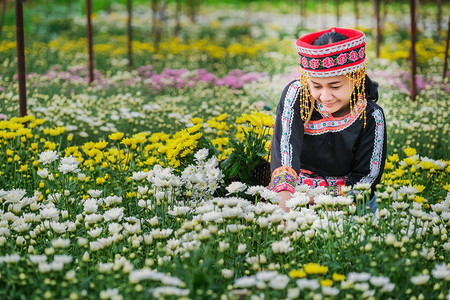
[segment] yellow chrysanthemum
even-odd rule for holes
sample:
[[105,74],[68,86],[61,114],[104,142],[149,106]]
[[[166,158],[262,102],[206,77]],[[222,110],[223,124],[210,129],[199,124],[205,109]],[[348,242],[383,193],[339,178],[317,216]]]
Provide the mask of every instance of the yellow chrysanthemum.
[[409,147],[405,149],[404,150],[405,154],[409,157],[416,155],[417,153],[416,149]]
[[335,273],[333,273],[333,280],[336,281],[343,281],[345,280],[346,276],[341,274]]
[[329,279],[322,279],[324,280],[320,280],[320,284],[323,286],[329,287],[333,285],[334,281],[333,283],[333,280]]
[[113,133],[108,136],[109,138],[110,139],[116,141],[121,140],[124,135],[124,133],[120,132],[117,132]]
[[306,272],[302,269],[298,269],[300,270],[291,270],[288,275],[290,276],[288,277],[295,278],[303,278],[307,276]]
[[304,266],[304,269],[307,274],[324,274],[328,271],[328,267],[327,266],[323,266],[317,263],[309,263]]

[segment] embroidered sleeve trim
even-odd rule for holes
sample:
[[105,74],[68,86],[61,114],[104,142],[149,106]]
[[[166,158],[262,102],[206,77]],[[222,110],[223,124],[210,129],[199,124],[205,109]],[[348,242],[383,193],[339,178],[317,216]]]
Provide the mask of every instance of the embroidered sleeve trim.
[[383,152],[384,138],[385,126],[385,122],[382,113],[378,108],[372,114],[376,122],[374,144],[372,154],[370,162],[370,173],[359,181],[359,183],[369,183],[371,186],[378,176],[381,170]]
[[270,189],[276,192],[281,192],[279,191],[287,190],[294,194],[295,190],[295,186],[297,186],[298,176],[295,170],[288,166],[284,165],[274,170],[269,188]]
[[292,132],[292,122],[294,115],[294,104],[300,90],[300,81],[296,81],[291,84],[285,96],[283,109],[282,116],[282,131],[280,143],[281,164],[287,166],[292,166],[292,144],[290,143],[290,139]]

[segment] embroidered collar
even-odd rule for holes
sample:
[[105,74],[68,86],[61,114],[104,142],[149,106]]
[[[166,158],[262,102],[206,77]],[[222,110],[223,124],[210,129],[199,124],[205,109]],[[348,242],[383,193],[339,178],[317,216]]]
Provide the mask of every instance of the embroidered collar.
[[355,108],[348,114],[341,117],[334,117],[330,114],[327,113],[323,106],[319,103],[317,103],[318,110],[322,117],[321,119],[317,120],[310,120],[307,125],[305,129],[305,133],[314,135],[319,134],[330,131],[335,132],[340,131],[350,126],[361,114],[364,110],[366,106],[366,102],[365,98],[361,98],[358,102]]

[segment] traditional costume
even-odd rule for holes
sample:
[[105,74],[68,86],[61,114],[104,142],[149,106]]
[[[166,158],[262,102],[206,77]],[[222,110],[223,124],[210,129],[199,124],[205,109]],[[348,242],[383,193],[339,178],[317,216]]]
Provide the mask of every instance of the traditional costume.
[[[331,29],[306,35],[297,41],[297,49],[300,61],[300,79],[289,83],[283,91],[277,110],[271,154],[271,167],[272,175],[270,188],[277,192],[285,190],[293,192],[296,185],[306,184],[312,187],[325,186],[334,195],[339,194],[341,186],[353,186],[359,183],[369,184],[373,192],[380,181],[386,157],[386,130],[384,112],[377,104],[365,97],[366,62],[364,33],[353,29],[331,28]],[[355,87],[350,102],[350,113],[341,117],[334,117],[326,111],[320,103],[312,98],[307,81],[308,77],[329,77],[343,75],[348,77]],[[318,37],[329,31],[335,31],[349,38],[340,42],[320,46],[311,45]]]

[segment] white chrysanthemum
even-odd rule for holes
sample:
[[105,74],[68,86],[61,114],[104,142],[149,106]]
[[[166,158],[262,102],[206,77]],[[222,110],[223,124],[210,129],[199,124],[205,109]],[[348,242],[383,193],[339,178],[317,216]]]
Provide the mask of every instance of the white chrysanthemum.
[[298,279],[296,282],[297,286],[301,289],[305,289],[314,290],[318,289],[320,286],[320,285],[317,279],[307,279],[301,278],[303,279]]
[[437,279],[443,279],[447,281],[450,280],[450,270],[446,264],[444,263],[436,265],[435,266],[431,273],[432,273],[433,277]]
[[323,194],[327,192],[327,188],[322,186],[319,186],[313,189],[310,189],[307,194],[307,196],[312,197],[316,196],[317,195]]
[[389,284],[384,285],[381,290],[381,292],[389,293],[393,291],[395,287],[395,284],[391,283],[387,283]]
[[70,270],[64,275],[66,276],[64,276],[66,280],[70,281],[76,278],[76,274],[75,270]]
[[306,206],[306,204],[308,204],[310,200],[306,195],[302,194],[295,193],[292,198],[287,201],[286,202],[286,206],[290,208],[294,208],[298,206],[299,207]]
[[415,276],[411,277],[411,282],[415,285],[423,285],[427,283],[430,277],[428,274],[422,274]]
[[240,218],[245,216],[243,209],[239,206],[236,207],[231,207],[233,208],[225,207],[222,211],[222,217],[224,218],[228,218],[232,219],[233,218]]
[[208,212],[202,215],[201,216],[201,220],[205,222],[215,222],[219,223],[223,222],[222,215],[222,213],[215,211],[210,211],[212,212]]
[[231,278],[234,274],[234,271],[232,270],[226,269],[222,269],[222,276],[227,279]]
[[100,197],[103,191],[101,190],[89,190],[88,193],[92,198],[96,198]]
[[147,193],[149,189],[149,187],[147,186],[138,186],[138,192],[140,195],[144,195],[147,194]]
[[136,234],[141,232],[141,227],[140,223],[132,224],[128,223],[124,223],[123,226],[124,226],[124,230],[130,234]]
[[418,193],[418,189],[416,187],[410,186],[403,186],[399,188],[398,191],[401,195],[413,195]]
[[371,274],[370,273],[360,272],[362,273],[350,272],[347,277],[348,282],[349,281],[358,282],[363,282],[367,281],[371,278]]
[[435,250],[434,247],[430,248],[423,247],[420,253],[420,255],[426,259],[426,260],[430,260],[434,258],[435,254]]
[[71,155],[67,157],[63,157],[60,159],[60,163],[61,165],[65,164],[69,165],[73,165],[77,166],[79,163],[79,162],[76,158]]
[[93,213],[94,214],[90,214],[85,216],[85,220],[87,224],[91,224],[91,225],[96,223],[102,219],[103,217],[103,216],[99,214]]
[[118,196],[109,196],[105,198],[104,197],[103,201],[106,206],[112,206],[114,204],[118,204],[122,203],[122,197]]
[[298,185],[295,187],[295,191],[298,192],[302,193],[306,193],[310,190],[310,186],[306,184],[301,184],[303,185]]
[[260,196],[264,199],[273,203],[279,203],[281,199],[280,195],[276,192],[272,191],[268,189],[265,189],[260,192]]
[[219,244],[219,251],[222,252],[226,251],[228,248],[229,250],[230,244],[224,241],[220,241]]
[[174,216],[182,216],[184,215],[191,210],[189,207],[183,206],[174,206],[173,209],[168,211],[168,214]]
[[237,279],[235,283],[236,286],[242,288],[248,288],[256,285],[257,281],[255,277],[256,276],[244,276],[244,277]]
[[105,273],[110,272],[112,269],[114,265],[113,263],[104,263],[100,262],[98,266],[99,271]]
[[260,194],[263,190],[267,189],[264,187],[259,185],[257,186],[250,186],[245,193],[249,195],[250,195],[254,196]]
[[102,232],[102,227],[96,227],[98,228],[93,228],[86,232],[93,238],[95,238],[99,236]]
[[206,177],[207,181],[211,182],[215,182],[220,181],[223,177],[224,179],[224,175],[220,169],[221,168],[214,168],[212,169],[207,169],[206,172]]
[[150,234],[153,238],[154,239],[165,239],[169,237],[173,232],[173,229],[168,228],[166,229],[162,229],[156,228],[151,231]]
[[[275,278],[278,274],[277,272],[273,271],[260,271],[255,275],[257,280],[262,281],[269,281]],[[258,257],[254,257],[256,258],[257,261],[258,259]]]
[[435,204],[431,204],[431,207],[434,212],[438,214],[442,213],[443,212],[447,209],[445,205],[441,203],[437,203]]
[[42,178],[47,178],[49,174],[48,170],[45,167],[44,169],[37,171],[38,176],[40,176]]
[[204,161],[207,157],[209,153],[209,150],[204,148],[199,150],[194,154],[194,156],[198,163],[199,162]]
[[20,256],[19,254],[12,254],[10,255],[0,256],[0,263],[4,263],[2,262],[9,263],[15,263],[19,262],[21,257]]
[[225,187],[228,192],[227,196],[228,195],[240,192],[242,192],[247,188],[246,184],[241,182],[235,181],[236,182],[232,182],[229,186]]
[[30,261],[34,264],[37,264],[42,263],[47,261],[47,256],[45,255],[29,255],[29,257]]
[[183,289],[171,286],[164,286],[160,287],[154,288],[152,293],[153,297],[160,299],[165,297],[163,296],[170,296],[185,297],[189,295],[190,291],[189,289]]
[[257,223],[260,227],[261,228],[267,228],[269,225],[269,219],[265,217],[260,217],[257,219]]
[[38,268],[41,273],[47,273],[51,271],[51,267],[48,263],[44,262],[38,264]]
[[113,288],[115,289],[110,289],[102,290],[100,293],[100,299],[104,300],[108,299],[115,300],[122,300],[123,298],[124,297],[120,295],[119,292],[118,288]]
[[272,245],[272,249],[275,254],[278,254],[287,253],[293,250],[293,247],[291,247],[290,240],[286,239],[283,240],[278,242],[273,242]]
[[337,204],[340,205],[349,205],[353,203],[353,198],[351,197],[339,196],[335,198]]
[[57,233],[65,233],[67,230],[67,224],[65,223],[61,223],[53,221],[49,223],[51,224],[50,225],[54,232],[55,231]]
[[269,287],[270,287],[273,289],[280,290],[284,290],[289,282],[289,278],[287,275],[281,274],[282,275],[278,275],[272,279],[269,283]]
[[38,161],[45,165],[53,162],[58,159],[58,155],[56,151],[52,150],[48,150],[39,154],[39,159]]
[[167,241],[167,248],[173,250],[177,249],[180,246],[181,242],[180,240],[175,239],[171,239]]
[[390,279],[388,277],[380,276],[374,276],[370,278],[370,282],[373,286],[377,287],[381,287],[386,285],[390,283]]
[[[71,255],[54,255],[54,261],[64,263],[62,264],[67,264],[71,262],[73,258]],[[70,243],[70,240],[69,241]]]
[[131,177],[132,179],[136,181],[140,181],[147,178],[148,174],[148,172],[140,171],[136,172],[133,172],[133,173]]
[[316,205],[321,206],[332,206],[336,204],[335,199],[335,198],[329,195],[324,194],[323,196],[322,194],[314,197],[314,201]]
[[59,217],[59,212],[57,208],[50,206],[49,207],[45,207],[41,209],[40,214],[41,219],[48,219],[57,220]]
[[246,250],[247,248],[247,244],[239,244],[238,246],[238,250],[237,250],[239,254],[243,254]]
[[111,236],[112,235],[116,234],[120,233],[120,232],[123,228],[123,226],[121,224],[117,223],[110,223],[108,226],[108,230]]
[[371,186],[370,187],[370,183],[358,183],[353,186],[354,191],[355,190],[363,190],[361,191],[369,190]]
[[17,203],[22,200],[22,198],[26,195],[26,191],[21,189],[14,189],[9,191],[8,191],[6,195],[2,197],[6,200],[7,203]]
[[60,164],[58,168],[58,170],[64,174],[70,173],[71,172],[76,173],[80,171],[80,169],[78,169],[77,165],[73,164]]
[[324,295],[333,297],[337,295],[338,293],[339,295],[339,289],[332,287],[322,286],[322,292]]
[[84,212],[87,214],[92,213],[96,213],[98,209],[97,200],[93,199],[88,199],[84,202],[83,207],[84,205]]

